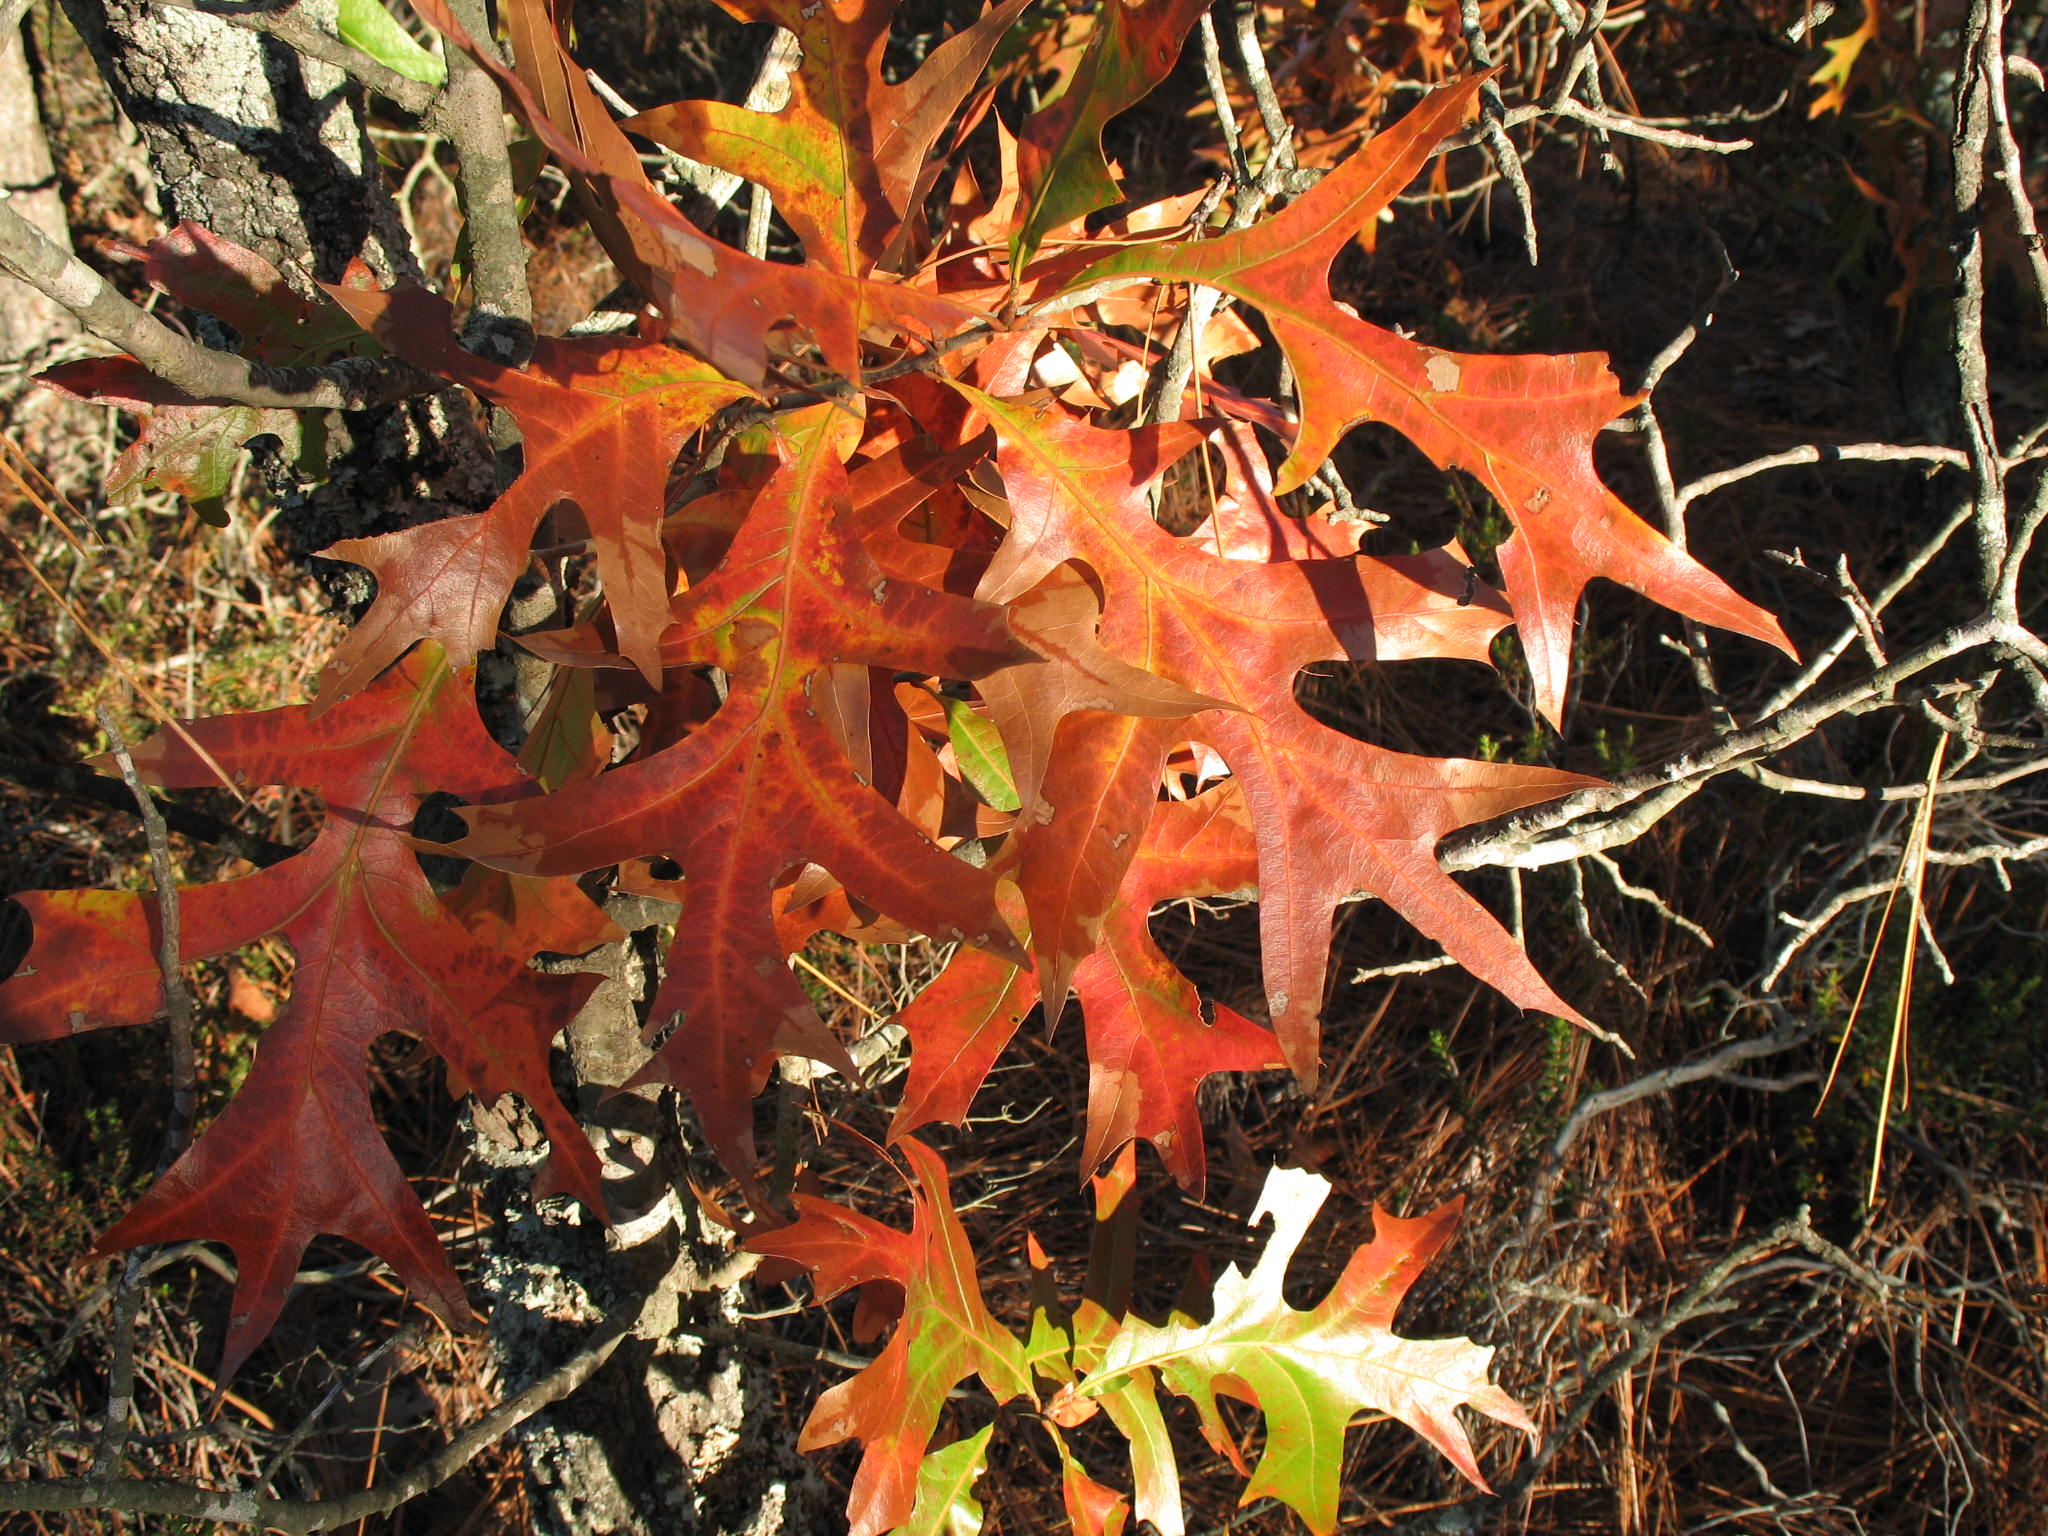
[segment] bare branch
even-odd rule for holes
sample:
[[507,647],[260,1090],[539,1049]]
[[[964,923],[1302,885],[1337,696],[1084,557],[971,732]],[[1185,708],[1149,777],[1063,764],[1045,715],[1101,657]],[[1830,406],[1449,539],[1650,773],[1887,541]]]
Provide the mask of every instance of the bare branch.
[[[1959,70],[1952,151],[1952,215],[1956,241],[1953,352],[1958,372],[1958,399],[1974,482],[1974,524],[1986,593],[1997,594],[2009,544],[2004,480],[1990,398],[1988,362],[1984,340],[1984,195],[1986,146],[1993,117],[2004,110],[1991,104],[2004,96],[2006,76],[2002,45],[2003,0],[1973,0],[1964,31],[1963,68]],[[2015,614],[2001,611],[1999,618],[2013,621]]]
[[1604,871],[1622,896],[1648,905],[1673,925],[1680,928],[1698,940],[1707,948],[1716,948],[1716,943],[1711,934],[1699,924],[1677,912],[1656,891],[1629,883],[1615,859],[1603,852],[1588,854],[1589,860]]
[[1501,865],[1533,869],[1615,847],[1634,840],[1713,779],[1800,741],[1843,713],[1890,695],[1899,685],[1931,667],[2006,633],[1990,618],[1984,617],[1947,631],[1884,667],[1664,765],[1496,822],[1452,835],[1439,849],[1440,863],[1452,872]]
[[[196,1107],[196,1075],[193,1036],[193,1004],[183,981],[179,892],[165,824],[150,793],[140,779],[125,740],[111,711],[102,705],[97,713],[122,777],[135,800],[143,822],[157,907],[158,964],[162,979],[172,1105],[156,1171],[160,1178],[190,1142]],[[114,1328],[108,1375],[108,1402],[90,1468],[92,1476],[119,1468],[125,1451],[134,1401],[134,1343],[144,1264],[150,1255],[145,1247],[128,1252],[114,1296]]]
[[[462,343],[466,349],[500,363],[518,366],[532,353],[533,308],[515,184],[507,144],[503,102],[497,82],[463,49],[448,48],[448,83],[434,123],[457,150],[464,182],[463,206],[469,242],[475,305],[464,325]],[[449,0],[457,20],[474,39],[490,37],[483,0]]]
[[1355,970],[1350,979],[1353,984],[1389,977],[1426,973],[1454,966],[1458,963],[1448,954],[1440,954],[1431,958]]
[[83,263],[58,247],[0,196],[0,267],[72,311],[87,329],[132,355],[153,373],[199,403],[236,403],[265,407],[357,410],[443,389],[446,384],[396,359],[344,359],[319,367],[273,367],[230,353],[213,351],[186,339],[121,295]]
[[204,0],[155,0],[158,4],[203,13],[242,30],[270,36],[310,58],[337,68],[413,116],[422,118],[432,111],[440,93],[433,87],[400,74],[356,49],[302,16],[294,3],[262,9],[208,3]]
[[[1908,801],[1922,799],[1928,790],[1923,783],[1871,786],[1842,784],[1789,775],[1757,764],[1743,771],[1762,785],[1777,791],[1845,801]],[[2048,757],[2040,757],[1982,776],[1945,779],[1933,786],[1935,795],[1972,793],[1995,789],[2048,769]]]
[[[1872,614],[1881,615],[1941,552],[1956,533],[1971,520],[1972,508],[1965,502],[1957,507],[1942,527],[1910,558],[1902,568],[1870,602]],[[1760,716],[1770,716],[1788,707],[1807,692],[1860,635],[1853,623],[1810,660],[1797,677],[1778,691],[1763,707]]]
[[[1490,79],[1481,89],[1482,121],[1478,131],[1503,177],[1507,180],[1522,219],[1525,249],[1530,266],[1538,263],[1538,240],[1532,196],[1520,157],[1505,133],[1507,114],[1498,88]],[[1478,69],[1491,70],[1495,60],[1480,17],[1478,0],[1459,0],[1461,33],[1471,58]]]
[[1611,1357],[1579,1394],[1572,1407],[1545,1438],[1535,1453],[1519,1468],[1515,1477],[1498,1491],[1498,1505],[1510,1505],[1528,1493],[1554,1457],[1575,1434],[1596,1406],[1606,1400],[1612,1387],[1659,1348],[1666,1337],[1687,1322],[1720,1309],[1713,1298],[1738,1270],[1768,1252],[1795,1243],[1807,1248],[1813,1235],[1807,1208],[1802,1206],[1794,1216],[1785,1219],[1761,1236],[1733,1250],[1708,1268],[1654,1323],[1636,1325],[1630,1346]]
[[1961,450],[1946,447],[1861,443],[1840,445],[1806,445],[1785,450],[1695,479],[1678,490],[1675,497],[1682,509],[1701,497],[1773,469],[1831,462],[1919,462],[1968,469],[1970,460]]
[[1607,969],[1647,1005],[1650,1001],[1648,993],[1626,968],[1600,941],[1592,932],[1584,887],[1582,861],[1573,860],[1568,865],[1572,886],[1571,899],[1572,913],[1577,934]]
[[1725,1077],[1730,1070],[1745,1062],[1782,1053],[1812,1038],[1821,1029],[1818,1021],[1799,1022],[1789,1018],[1770,1034],[1729,1044],[1703,1058],[1653,1071],[1615,1088],[1592,1094],[1579,1101],[1544,1155],[1533,1181],[1523,1225],[1524,1235],[1532,1233],[1541,1222],[1572,1147],[1591,1121],[1614,1109],[1700,1080]]

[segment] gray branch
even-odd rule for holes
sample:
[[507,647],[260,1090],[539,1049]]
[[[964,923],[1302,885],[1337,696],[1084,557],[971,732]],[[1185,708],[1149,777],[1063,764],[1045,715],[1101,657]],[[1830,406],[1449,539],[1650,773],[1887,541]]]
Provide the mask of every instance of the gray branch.
[[156,0],[160,4],[205,14],[243,30],[270,36],[310,58],[337,68],[414,116],[424,116],[432,109],[438,94],[433,87],[403,75],[354,48],[299,14],[294,5],[260,10],[226,8],[198,0]]
[[[463,200],[476,304],[464,326],[464,348],[497,362],[517,366],[525,363],[533,344],[533,307],[515,185],[507,146],[504,109],[498,84],[465,50],[448,48],[448,84],[434,115],[435,123],[457,150],[463,178]],[[483,0],[449,0],[457,19],[474,39],[490,36]]]
[[275,367],[191,342],[120,294],[86,265],[53,243],[0,194],[0,267],[70,310],[89,331],[120,348],[197,403],[242,404],[269,408],[358,410],[440,390],[446,384],[399,360],[348,358],[318,367]]

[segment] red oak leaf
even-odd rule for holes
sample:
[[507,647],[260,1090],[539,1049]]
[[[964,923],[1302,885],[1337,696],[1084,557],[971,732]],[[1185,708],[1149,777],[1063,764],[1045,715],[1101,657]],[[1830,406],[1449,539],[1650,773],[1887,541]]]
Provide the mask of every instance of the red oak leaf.
[[[1220,1005],[1207,1020],[1195,989],[1159,951],[1150,934],[1148,916],[1161,901],[1245,890],[1256,879],[1256,855],[1238,788],[1228,783],[1187,802],[1153,800],[1150,817],[1095,946],[1072,973],[1087,1031],[1091,1083],[1082,1173],[1090,1174],[1136,1137],[1149,1140],[1178,1181],[1199,1193],[1205,1181],[1205,1154],[1195,1094],[1202,1080],[1216,1072],[1259,1070],[1283,1065],[1273,1034]],[[977,1089],[1039,994],[1032,974],[976,951],[962,950],[900,1017],[913,1044],[911,1066],[892,1137],[932,1120],[962,1123]]]
[[1260,309],[1296,372],[1302,400],[1302,424],[1277,486],[1284,493],[1312,475],[1348,428],[1369,418],[1396,428],[1441,467],[1462,468],[1483,482],[1517,530],[1498,555],[1542,712],[1554,722],[1562,718],[1577,601],[1588,580],[1601,575],[1695,619],[1792,650],[1779,623],[1639,518],[1600,481],[1592,450],[1599,429],[1629,408],[1602,354],[1487,356],[1444,352],[1367,323],[1329,297],[1328,271],[1339,250],[1415,177],[1440,141],[1463,122],[1481,82],[1475,77],[1437,91],[1281,212],[1249,229],[1198,242],[1135,246],[1088,267],[1071,284],[1080,288],[1119,275],[1201,283],[1235,295]]
[[[414,1033],[446,1060],[452,1077],[488,1099],[514,1091],[531,1103],[552,1139],[555,1182],[603,1213],[597,1160],[549,1081],[548,1047],[595,985],[595,977],[545,977],[526,968],[523,954],[481,943],[427,884],[408,833],[424,794],[436,790],[481,800],[526,793],[518,770],[476,720],[469,679],[428,646],[314,724],[305,705],[190,722],[156,734],[133,752],[141,776],[167,788],[217,785],[216,764],[243,785],[296,784],[320,790],[327,820],[309,848],[254,875],[180,891],[182,958],[191,963],[276,934],[296,955],[291,1001],[265,1033],[249,1075],[220,1117],[99,1243],[98,1251],[200,1238],[232,1247],[240,1271],[221,1375],[232,1375],[272,1327],[306,1246],[323,1232],[369,1247],[451,1326],[468,1322],[468,1306],[427,1217],[377,1130],[369,1099],[367,1050],[387,1032]],[[126,892],[83,891],[19,896],[35,922],[35,944],[22,968],[0,991],[0,1041],[38,1040],[153,1018],[162,1009],[155,900]]]
[[804,864],[819,864],[864,902],[927,933],[1015,952],[995,908],[993,877],[939,850],[850,765],[826,706],[836,665],[887,667],[946,677],[972,677],[1027,657],[995,607],[886,578],[853,536],[844,461],[858,440],[860,422],[832,403],[782,416],[779,458],[717,572],[678,599],[661,660],[673,669],[715,664],[730,677],[727,697],[708,722],[652,754],[535,802],[468,810],[473,832],[459,851],[505,869],[572,875],[638,856],[666,855],[682,868],[686,902],[650,1026],[668,1038],[638,1080],[669,1082],[689,1092],[709,1141],[735,1176],[753,1183],[751,1103],[776,1055],[804,1055],[854,1074],[843,1046],[823,1027],[784,962],[770,895],[783,874]]
[[619,649],[652,683],[660,682],[659,639],[669,620],[669,584],[661,534],[668,473],[684,440],[718,410],[751,392],[669,345],[629,338],[539,339],[526,369],[510,369],[459,347],[448,302],[415,286],[386,291],[331,288],[334,299],[384,346],[416,365],[468,387],[514,414],[524,436],[524,471],[489,511],[370,538],[341,541],[322,553],[369,567],[379,578],[378,601],[349,635],[326,670],[323,698],[361,685],[417,639],[431,636],[460,658],[491,647],[510,588],[528,564],[531,535],[542,517],[559,503],[572,503],[590,530]]
[[[1317,1036],[1334,907],[1359,887],[1386,901],[1473,972],[1523,1006],[1578,1017],[1545,983],[1506,930],[1435,863],[1434,845],[1452,830],[1597,782],[1542,768],[1404,756],[1343,735],[1313,720],[1293,700],[1294,675],[1316,659],[1389,661],[1418,656],[1482,658],[1505,619],[1491,593],[1471,593],[1463,564],[1442,551],[1396,559],[1357,557],[1259,563],[1218,559],[1193,539],[1176,539],[1150,520],[1130,469],[1158,450],[1145,434],[1103,430],[1043,397],[1002,401],[961,386],[999,434],[998,460],[1009,495],[1012,530],[981,583],[980,596],[1003,602],[1069,558],[1086,562],[1104,586],[1103,646],[1127,662],[1233,706],[1194,717],[1184,731],[1218,750],[1244,788],[1258,849],[1262,944],[1268,1003],[1290,1065],[1310,1083],[1317,1073]],[[1089,857],[1113,858],[1140,829],[1092,827]],[[1088,937],[1069,917],[1053,942],[1083,953]],[[1057,828],[1063,807],[1050,784],[1041,793]],[[1107,803],[1091,779],[1089,805]],[[1040,835],[1027,817],[1020,838]]]

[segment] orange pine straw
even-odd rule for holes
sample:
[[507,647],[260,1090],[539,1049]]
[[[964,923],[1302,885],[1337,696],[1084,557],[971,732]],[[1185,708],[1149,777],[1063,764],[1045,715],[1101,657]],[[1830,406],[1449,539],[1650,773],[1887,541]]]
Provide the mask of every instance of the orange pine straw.
[[790,957],[793,964],[806,972],[821,984],[858,1009],[871,1020],[881,1020],[884,1016],[817,967],[800,951]]
[[1882,949],[1889,920],[1902,886],[1908,887],[1908,935],[1902,960],[1865,1207],[1874,1206],[1880,1177],[1894,1087],[1904,1075],[1905,1083],[1900,1109],[1910,1107],[1910,1071],[1906,1049],[1909,1032],[1911,996],[1921,929],[1924,924],[1924,881],[1934,804],[1949,736],[1941,733],[1930,763],[1921,798],[1864,973],[1815,1114],[1824,1108],[1841,1069],[1861,1007]]
[[149,1358],[179,1374],[211,1393],[217,1393],[222,1400],[249,1418],[265,1431],[274,1431],[278,1428],[272,1417],[259,1407],[232,1391],[222,1388],[212,1378],[154,1346],[148,1348]]

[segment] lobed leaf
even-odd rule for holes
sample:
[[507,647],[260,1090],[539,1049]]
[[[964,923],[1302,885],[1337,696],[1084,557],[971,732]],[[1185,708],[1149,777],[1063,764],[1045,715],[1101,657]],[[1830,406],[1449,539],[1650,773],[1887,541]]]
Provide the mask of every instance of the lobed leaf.
[[1162,1325],[1127,1317],[1092,1369],[1067,1395],[1085,1400],[1124,1389],[1128,1379],[1152,1371],[1174,1392],[1192,1399],[1214,1444],[1229,1439],[1215,1403],[1221,1393],[1253,1402],[1267,1417],[1266,1444],[1243,1498],[1275,1497],[1289,1504],[1318,1536],[1335,1531],[1346,1426],[1361,1412],[1380,1412],[1402,1420],[1445,1454],[1470,1482],[1487,1487],[1455,1410],[1466,1406],[1534,1437],[1536,1427],[1514,1400],[1487,1380],[1492,1350],[1464,1339],[1411,1340],[1393,1333],[1394,1316],[1413,1280],[1455,1230],[1462,1199],[1421,1218],[1401,1220],[1375,1208],[1375,1240],[1359,1248],[1322,1304],[1303,1313],[1281,1298],[1288,1264],[1331,1187],[1321,1176],[1299,1170],[1273,1169],[1251,1221],[1272,1216],[1275,1230],[1249,1275],[1233,1266],[1216,1282],[1212,1316],[1204,1324],[1179,1315]]
[[913,1138],[898,1142],[915,1175],[913,1226],[909,1234],[865,1223],[853,1224],[830,1202],[806,1199],[797,1224],[748,1238],[748,1250],[806,1263],[821,1242],[837,1246],[849,1230],[865,1232],[876,1249],[873,1266],[900,1276],[906,1294],[902,1318],[883,1353],[851,1380],[831,1388],[820,1398],[800,1436],[799,1449],[817,1449],[858,1437],[865,1447],[847,1508],[853,1536],[878,1536],[912,1519],[918,1500],[921,1463],[948,1391],[965,1378],[977,1375],[999,1403],[1018,1396],[1035,1398],[1021,1344],[989,1315],[976,1280],[974,1260],[950,1198],[942,1160]]
[[1442,351],[1371,325],[1330,298],[1327,273],[1339,250],[1411,181],[1443,138],[1467,116],[1482,81],[1474,76],[1432,93],[1392,128],[1376,136],[1303,197],[1260,224],[1206,241],[1134,246],[1091,265],[1070,282],[1079,289],[1119,276],[1194,282],[1221,289],[1259,308],[1295,371],[1302,402],[1301,425],[1276,487],[1285,492],[1307,481],[1349,427],[1369,419],[1392,425],[1442,468],[1462,468],[1484,483],[1517,531],[1497,552],[1541,710],[1554,724],[1562,719],[1577,601],[1588,580],[1602,575],[1690,617],[1792,651],[1778,622],[1641,520],[1598,479],[1592,448],[1599,430],[1635,403],[1620,393],[1603,355],[1483,356]]
[[[220,1379],[233,1375],[274,1324],[306,1246],[322,1233],[346,1238],[373,1251],[450,1327],[468,1326],[469,1306],[426,1215],[379,1134],[369,1101],[368,1049],[389,1032],[414,1034],[446,1061],[452,1077],[488,1099],[516,1092],[532,1106],[551,1138],[552,1182],[604,1215],[596,1155],[550,1083],[548,1046],[595,986],[595,977],[544,977],[525,966],[527,951],[481,941],[427,884],[409,833],[424,794],[444,790],[481,801],[526,793],[521,772],[482,730],[469,695],[470,676],[428,646],[313,725],[306,705],[184,723],[141,742],[132,755],[143,779],[167,788],[214,786],[223,768],[241,785],[294,784],[320,790],[327,818],[309,848],[254,875],[180,890],[182,958],[190,964],[276,934],[290,945],[296,961],[291,1000],[264,1034],[248,1077],[218,1119],[98,1243],[96,1252],[195,1239],[225,1242],[235,1253],[239,1275]],[[0,989],[0,1042],[43,1040],[151,1019],[162,1009],[155,898],[124,892],[79,891],[17,896],[34,921],[34,944],[23,966]],[[528,939],[533,930],[514,919],[505,934]]]

